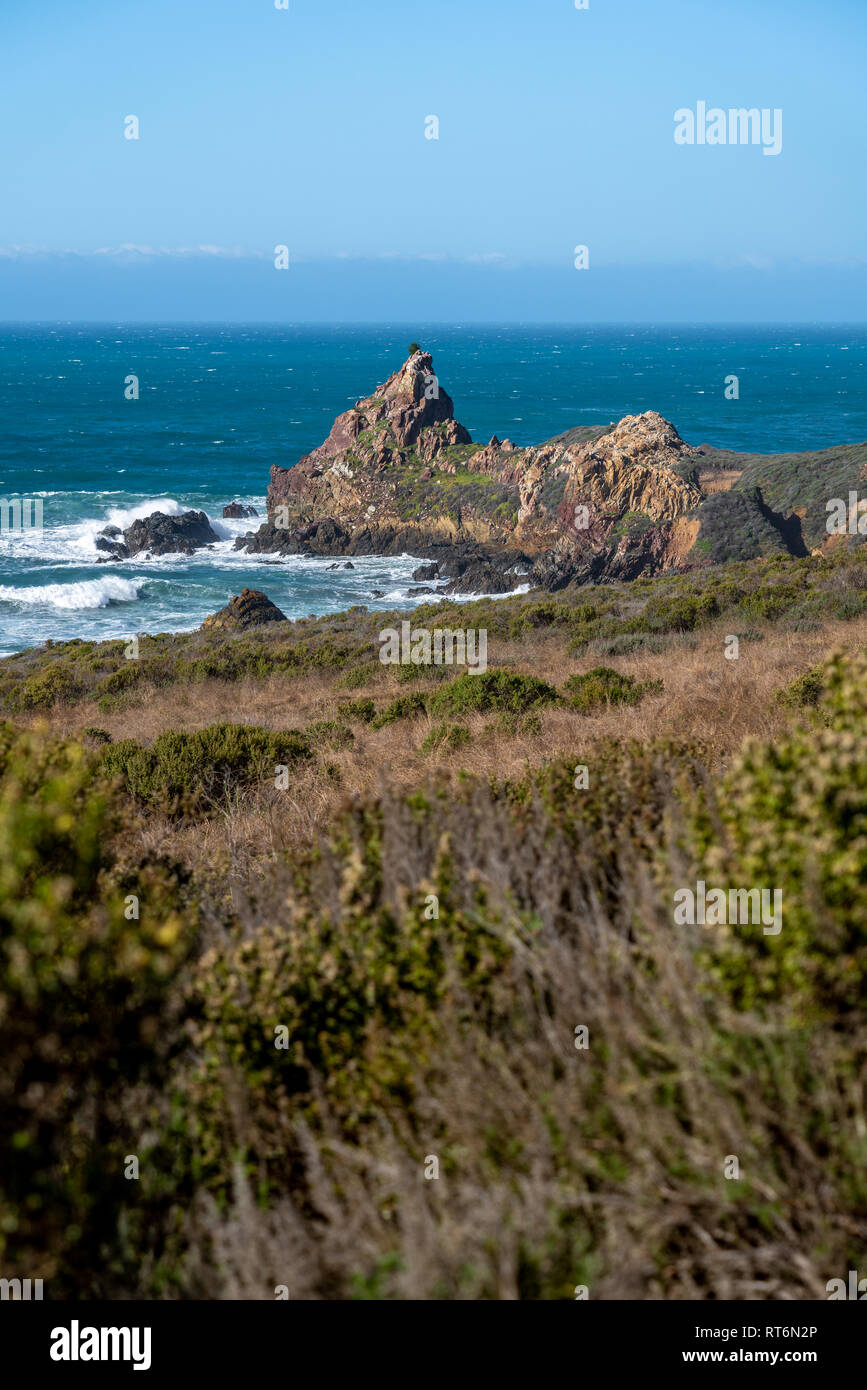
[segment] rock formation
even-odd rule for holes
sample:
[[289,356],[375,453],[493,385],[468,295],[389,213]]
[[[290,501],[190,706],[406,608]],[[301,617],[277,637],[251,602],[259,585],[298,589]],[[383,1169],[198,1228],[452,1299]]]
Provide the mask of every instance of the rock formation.
[[431,355],[418,351],[376,391],[337,418],[326,441],[289,470],[273,466],[268,494],[268,517],[282,503],[331,515],[352,507],[358,489],[351,486],[359,466],[375,476],[406,467],[448,461],[448,449],[473,444],[467,431],[455,421],[452,400],[436,381]]
[[134,521],[123,533],[130,557],[146,550],[153,555],[178,552],[190,555],[197,549],[219,540],[204,511],[191,510],[178,516],[172,516],[156,512],[145,518]]
[[256,508],[251,505],[245,505],[236,500],[223,506],[222,513],[223,519],[245,519],[259,516]]
[[272,466],[265,523],[234,543],[250,553],[349,555],[410,553],[428,559],[439,568],[417,570],[413,578],[448,580],[448,592],[505,592],[524,581],[555,589],[568,583],[620,579],[706,564],[719,558],[735,532],[737,558],[791,549],[797,525],[766,505],[760,486],[728,502],[711,496],[739,486],[738,456],[687,444],[672,424],[652,410],[603,427],[573,429],[538,446],[519,447],[494,435],[486,445],[477,444],[454,418],[453,403],[434,375],[432,356],[419,350],[378,389],[337,418],[326,441],[290,468]]
[[129,558],[130,554],[129,548],[123,537],[123,533],[119,527],[114,525],[107,525],[96,535],[95,544],[98,551],[102,552],[99,558],[99,562],[106,562],[110,560],[120,560]]
[[244,588],[239,596],[234,596],[227,605],[216,613],[205,618],[201,626],[204,631],[240,631],[274,622],[286,621],[286,617],[262,591]]

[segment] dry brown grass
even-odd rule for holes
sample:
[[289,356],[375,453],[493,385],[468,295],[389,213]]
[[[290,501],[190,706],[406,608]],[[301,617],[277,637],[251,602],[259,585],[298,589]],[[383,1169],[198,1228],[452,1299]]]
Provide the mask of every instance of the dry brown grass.
[[[836,647],[852,651],[867,645],[867,617],[809,632],[770,631],[726,661],[724,625],[672,639],[665,651],[573,659],[551,629],[490,648],[490,665],[562,683],[602,663],[640,681],[664,681],[664,693],[582,714],[563,705],[544,707],[516,735],[496,714],[460,716],[472,739],[458,752],[421,752],[434,720],[424,714],[377,729],[354,720],[354,742],[294,766],[286,792],[266,780],[191,823],[127,806],[122,850],[184,860],[194,871],[197,948],[165,1010],[174,1059],[148,1098],[133,1089],[123,1096],[122,1135],[184,1096],[185,1139],[173,1129],[160,1158],[178,1185],[171,1214],[154,1178],[144,1249],[157,1229],[175,1263],[172,1295],[271,1299],[281,1283],[293,1298],[567,1298],[584,1282],[595,1298],[822,1298],[827,1277],[847,1271],[864,1237],[864,1031],[861,1016],[794,1012],[784,992],[756,1010],[735,1002],[761,955],[731,955],[727,939],[672,928],[670,884],[693,882],[701,870],[689,837],[691,797],[711,796],[710,821],[722,826],[713,779],[748,735],[779,741],[791,714],[773,696]],[[342,689],[335,674],[170,687],[108,715],[89,702],[55,710],[57,730],[73,734],[92,724],[147,743],[162,732],[240,720],[279,730],[335,718],[346,700],[371,697],[378,706],[438,682],[403,683],[383,668],[365,688]],[[487,785],[566,755],[570,764],[512,798]],[[292,1065],[273,1049],[274,1024],[300,1000]],[[590,817],[570,787],[572,759],[591,768]],[[106,1296],[108,1267],[72,1272],[91,1296]],[[703,744],[699,759],[657,746],[665,739]],[[836,917],[816,918],[815,942],[833,941]],[[147,1261],[137,1261],[127,1288],[150,1287]],[[441,910],[432,926],[421,910],[432,885]],[[573,1045],[576,1025],[589,1027],[591,1047],[583,1054]],[[429,1154],[443,1159],[438,1182],[422,1176]],[[723,1175],[729,1155],[743,1164],[736,1186]],[[638,744],[617,761],[610,739]],[[185,1042],[171,1033],[184,1000]],[[432,779],[453,795],[429,795]]]
[[[568,657],[563,639],[548,630],[514,642],[492,641],[488,661],[561,685],[568,676],[604,663],[640,681],[663,680],[665,693],[647,696],[636,706],[607,706],[585,715],[559,706],[539,710],[541,732],[509,734],[493,716],[471,715],[461,719],[473,739],[457,753],[444,749],[424,754],[421,747],[436,721],[427,716],[400,720],[379,729],[353,722],[354,743],[343,749],[322,748],[313,763],[295,770],[289,791],[266,788],[208,822],[178,829],[150,816],[141,831],[153,848],[169,843],[189,862],[224,863],[231,875],[248,873],[251,863],[308,843],[327,829],[346,802],[416,785],[433,773],[449,782],[462,769],[482,779],[512,777],[561,755],[592,765],[593,749],[608,738],[646,742],[667,737],[703,742],[712,765],[723,766],[748,735],[772,740],[789,717],[774,693],[818,662],[835,646],[852,652],[867,644],[867,618],[826,624],[820,632],[791,632],[772,628],[761,642],[741,641],[738,660],[724,658],[726,627],[719,624],[674,644],[667,651],[610,657]],[[370,697],[381,707],[410,690],[435,690],[437,682],[400,683],[387,667],[369,685],[349,691],[336,687],[334,673],[323,671],[231,684],[217,680],[154,691],[146,702],[106,715],[92,702],[55,708],[53,724],[59,734],[72,735],[92,724],[106,729],[115,740],[132,736],[146,744],[168,729],[192,730],[223,721],[255,723],[271,729],[304,728],[317,721],[334,719],[347,700]]]

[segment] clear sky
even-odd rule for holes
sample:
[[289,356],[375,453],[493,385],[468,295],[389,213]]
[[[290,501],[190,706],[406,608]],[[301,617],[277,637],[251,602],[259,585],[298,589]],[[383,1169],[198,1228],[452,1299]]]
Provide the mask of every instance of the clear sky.
[[[590,0],[586,11],[565,0],[289,0],[288,11],[259,0],[0,0],[4,78],[0,99],[0,317],[187,317],[368,318],[393,317],[409,292],[406,319],[426,319],[470,305],[475,317],[633,318],[695,303],[698,317],[721,318],[755,300],[759,318],[867,318],[867,127],[863,99],[867,62],[867,0]],[[774,158],[755,146],[677,146],[674,112],[700,103],[782,110],[782,152]],[[290,247],[291,270],[274,271],[273,248]],[[575,245],[589,246],[590,271],[574,270]],[[140,139],[123,138],[127,115],[140,119]],[[439,120],[439,139],[425,139],[425,118]]]

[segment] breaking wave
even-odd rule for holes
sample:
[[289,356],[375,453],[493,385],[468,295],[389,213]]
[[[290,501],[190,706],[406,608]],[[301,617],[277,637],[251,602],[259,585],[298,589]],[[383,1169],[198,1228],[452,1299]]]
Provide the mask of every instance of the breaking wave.
[[74,610],[104,608],[116,603],[131,602],[137,599],[146,581],[142,578],[130,579],[115,575],[107,575],[98,579],[65,583],[53,583],[29,587],[0,586],[0,602],[50,606],[56,609]]

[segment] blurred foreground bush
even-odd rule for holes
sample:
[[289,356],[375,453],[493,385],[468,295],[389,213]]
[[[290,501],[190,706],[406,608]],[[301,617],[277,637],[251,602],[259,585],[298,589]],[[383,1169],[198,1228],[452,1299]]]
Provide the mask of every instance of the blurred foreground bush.
[[[218,748],[231,776],[286,750],[255,743],[257,732],[203,731],[197,751],[178,734],[147,751],[110,744],[97,753],[0,728],[0,910],[4,1270],[53,1279],[49,1294],[272,1298],[282,1283],[294,1298],[568,1298],[584,1282],[594,1298],[824,1298],[826,1281],[856,1267],[867,1237],[866,1028],[863,984],[867,901],[867,663],[832,658],[776,744],[753,743],[720,775],[703,747],[609,742],[506,783],[392,790],[346,809],[329,842],[292,858],[273,855],[268,875],[228,885],[220,865],[194,883],[135,847],[154,842],[172,791],[203,775],[203,747]],[[672,893],[696,882],[783,890],[783,931],[675,926]],[[442,713],[550,702],[556,691],[473,677]],[[127,1154],[142,1157],[140,1182],[122,1178]],[[590,787],[575,784],[575,763],[591,766]],[[141,897],[140,920],[124,916],[129,894]]]

